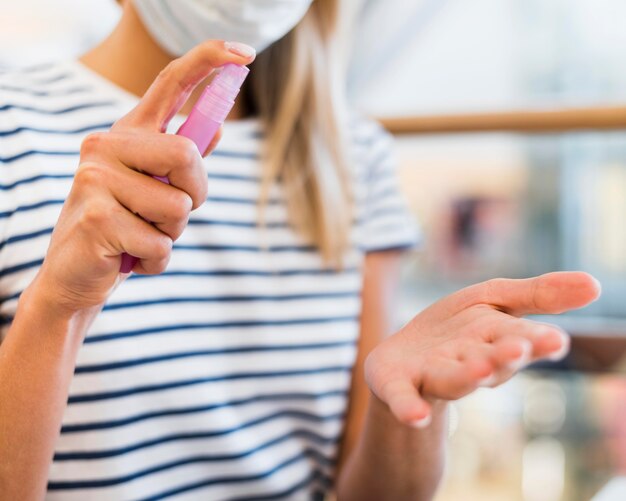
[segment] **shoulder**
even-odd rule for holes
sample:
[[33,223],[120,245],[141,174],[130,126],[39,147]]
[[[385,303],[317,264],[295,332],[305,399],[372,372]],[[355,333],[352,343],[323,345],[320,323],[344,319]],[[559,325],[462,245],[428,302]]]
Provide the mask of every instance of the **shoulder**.
[[358,114],[352,114],[350,129],[354,150],[357,155],[354,165],[356,172],[356,207],[359,223],[359,246],[365,253],[380,252],[390,250],[403,250],[415,247],[419,241],[419,229],[409,209],[400,186],[397,169],[398,164],[394,150],[394,137],[376,121]]
[[367,182],[381,176],[394,176],[397,164],[394,149],[394,140],[392,135],[382,127],[382,125],[373,119],[352,111],[348,118],[348,140],[350,144],[350,152],[354,171],[358,179]]
[[381,124],[375,120],[360,113],[352,110],[347,117],[348,124],[349,138],[353,146],[370,152],[377,149],[383,148],[392,149],[393,139],[391,134],[383,128]]

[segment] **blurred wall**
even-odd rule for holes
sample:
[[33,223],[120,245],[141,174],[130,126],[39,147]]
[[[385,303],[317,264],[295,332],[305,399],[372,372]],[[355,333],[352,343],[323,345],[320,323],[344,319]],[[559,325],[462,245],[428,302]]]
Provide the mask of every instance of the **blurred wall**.
[[24,66],[76,57],[101,40],[116,24],[120,9],[114,0],[56,0],[52,1],[38,0],[0,0],[1,25],[0,34],[0,66]]
[[367,3],[367,9],[359,23],[353,51],[351,78],[354,102],[358,107],[375,115],[397,115],[507,106],[518,99],[518,55],[516,49],[516,19],[514,2],[499,0],[423,0],[413,1],[393,0],[377,1]]

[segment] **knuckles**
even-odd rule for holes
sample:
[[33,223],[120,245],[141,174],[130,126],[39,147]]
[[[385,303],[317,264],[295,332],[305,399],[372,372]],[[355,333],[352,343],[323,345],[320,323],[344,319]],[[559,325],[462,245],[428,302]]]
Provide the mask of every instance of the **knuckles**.
[[464,385],[458,386],[453,386],[448,389],[447,395],[444,396],[447,400],[454,401],[460,400],[470,393],[474,388],[474,384],[468,384]]
[[161,80],[166,80],[173,79],[177,73],[179,65],[179,59],[174,59],[164,67],[160,70],[157,78]]
[[192,198],[192,210],[197,208],[201,206],[206,200],[208,196],[208,183],[207,176],[203,173],[200,182],[198,182],[196,187],[197,189],[197,194],[195,198]]
[[110,217],[109,212],[103,203],[101,202],[92,201],[82,210],[78,219],[78,227],[88,231],[92,231],[96,230],[98,231],[106,225]]
[[191,57],[197,58],[210,64],[216,64],[218,55],[224,50],[224,42],[219,40],[206,40],[197,45],[188,53],[190,58]]
[[152,266],[151,270],[150,268],[150,273],[156,275],[160,274],[166,271],[169,260],[163,260]]
[[505,279],[498,278],[494,279],[491,279],[478,284],[467,287],[453,294],[456,304],[463,309],[483,304],[489,305],[502,298],[497,297],[496,291],[501,290],[503,284],[508,281]]
[[159,73],[156,80],[164,82],[169,86],[175,86],[182,95],[186,90],[186,85],[181,80],[181,75],[185,75],[187,70],[185,70],[182,66],[181,58],[177,58],[167,64]]
[[188,194],[192,203],[190,210],[197,208],[205,201],[208,193],[208,180],[204,168],[201,155],[197,148],[196,144],[190,139],[183,136],[172,136],[168,139],[172,142],[171,149],[172,161],[188,180]]
[[500,289],[502,285],[508,281],[505,279],[499,278],[495,278],[483,282],[482,292],[484,297],[486,301],[493,301],[495,295],[495,291]]
[[85,137],[81,144],[80,153],[81,157],[84,158],[92,155],[101,151],[105,146],[107,142],[107,133],[91,133]]
[[173,247],[173,240],[164,235],[160,235],[158,238],[151,239],[149,259],[144,262],[144,267],[149,274],[160,274],[165,271],[170,260]]
[[192,199],[187,193],[180,191],[175,192],[169,205],[169,212],[174,220],[179,221],[184,221],[186,222],[192,209],[193,203]]
[[173,240],[166,236],[161,236],[155,240],[154,245],[152,248],[153,256],[156,261],[163,262],[167,262],[171,254],[173,247]]
[[84,188],[92,188],[102,186],[106,178],[106,174],[104,171],[103,167],[96,163],[90,162],[84,162],[78,168],[74,177],[74,185]]
[[198,163],[199,157],[199,152],[194,142],[190,139],[183,136],[174,136],[170,139],[174,142],[171,154],[175,163],[181,166],[189,169]]

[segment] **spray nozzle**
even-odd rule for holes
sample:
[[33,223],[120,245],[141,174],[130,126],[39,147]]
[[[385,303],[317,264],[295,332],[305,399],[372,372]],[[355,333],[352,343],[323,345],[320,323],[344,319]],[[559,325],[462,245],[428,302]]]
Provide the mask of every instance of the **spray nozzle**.
[[220,87],[230,95],[232,100],[237,95],[241,87],[249,72],[247,67],[234,64],[233,63],[224,65],[216,76],[212,83],[213,84]]
[[231,109],[243,83],[249,72],[248,67],[231,64],[226,64],[218,70],[218,72],[207,87],[198,101],[197,107],[200,112],[216,122],[223,123]]

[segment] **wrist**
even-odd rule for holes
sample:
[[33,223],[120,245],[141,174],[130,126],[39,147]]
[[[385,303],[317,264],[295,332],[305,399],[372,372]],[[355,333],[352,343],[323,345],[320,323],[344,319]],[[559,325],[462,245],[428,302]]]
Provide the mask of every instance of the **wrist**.
[[49,330],[66,332],[70,334],[75,333],[82,337],[89,326],[101,309],[102,305],[93,307],[79,308],[64,300],[59,295],[57,290],[38,275],[20,296],[15,319],[25,318],[40,323]]
[[447,434],[447,414],[448,402],[441,400],[431,402],[433,419],[431,424],[424,428],[416,428],[403,423],[395,417],[385,402],[371,392],[365,427],[359,441],[338,481],[338,498],[365,500],[392,499],[432,499],[443,474],[445,459],[445,441]]

